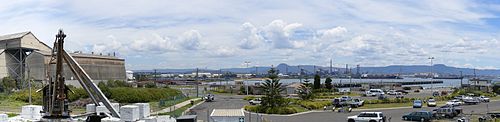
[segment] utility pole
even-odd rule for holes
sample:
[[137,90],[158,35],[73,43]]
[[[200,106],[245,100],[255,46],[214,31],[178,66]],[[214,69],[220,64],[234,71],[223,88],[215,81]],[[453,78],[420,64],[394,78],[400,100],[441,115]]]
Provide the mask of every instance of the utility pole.
[[195,83],[196,81],[196,97],[199,97],[199,89],[198,78],[199,68],[196,68]]
[[433,72],[433,59],[436,59],[434,57],[430,57],[427,59],[430,59],[430,72],[431,78],[430,76],[431,80],[431,88],[432,90],[434,85],[433,80],[434,77]]
[[460,71],[460,88],[464,87],[463,86],[463,80],[462,71]]

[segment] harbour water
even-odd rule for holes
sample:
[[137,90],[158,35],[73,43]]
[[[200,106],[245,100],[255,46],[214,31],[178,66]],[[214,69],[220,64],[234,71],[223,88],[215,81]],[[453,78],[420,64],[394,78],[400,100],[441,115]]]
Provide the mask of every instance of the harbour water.
[[[426,81],[443,81],[443,83],[436,84],[429,84],[415,85],[417,86],[421,86],[425,88],[435,87],[433,88],[442,87],[456,87],[460,86],[461,80],[462,79],[432,79],[412,78],[406,78],[402,79],[332,79],[332,83],[334,84],[338,84],[365,83],[371,83],[392,82],[405,82]],[[300,83],[301,79],[280,79],[280,83],[281,82],[285,85],[293,83]],[[234,81],[215,81],[217,82],[213,82],[205,83],[206,84],[223,85],[230,84],[234,84]],[[262,83],[265,81],[261,80],[243,80],[245,84],[250,85],[252,85],[256,83]],[[463,79],[462,82],[464,84],[468,84],[468,79]],[[325,78],[321,79],[321,83],[325,82]],[[308,79],[312,84],[313,80],[314,79]],[[303,79],[302,79],[303,82],[305,80]]]

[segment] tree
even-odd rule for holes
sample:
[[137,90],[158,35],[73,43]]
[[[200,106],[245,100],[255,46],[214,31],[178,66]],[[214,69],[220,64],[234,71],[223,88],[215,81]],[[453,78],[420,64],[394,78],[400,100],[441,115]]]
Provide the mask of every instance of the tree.
[[330,77],[326,78],[325,83],[325,85],[326,89],[330,90],[333,88],[332,81],[332,80]]
[[313,98],[314,97],[311,88],[312,90],[311,85],[311,83],[309,83],[310,81],[306,79],[307,80],[304,80],[302,84],[300,86],[298,90],[298,94],[299,98],[301,98],[303,100],[309,100]]
[[321,81],[319,74],[316,74],[314,77],[314,82],[313,86],[314,84],[313,89],[320,89],[321,88],[321,84],[320,79]]
[[282,83],[280,83],[280,79],[278,77],[276,70],[273,68],[272,68],[268,71],[268,75],[267,78],[263,84],[263,89],[264,97],[262,97],[262,102],[261,106],[265,108],[272,109],[277,107],[281,107],[285,105],[284,99],[281,95],[281,92],[284,91],[283,86],[282,88]]
[[5,77],[2,79],[2,83],[3,87],[7,93],[11,93],[9,92],[16,88],[16,81],[10,77]]
[[240,86],[239,93],[237,94],[244,95],[246,94],[246,90],[244,86]]

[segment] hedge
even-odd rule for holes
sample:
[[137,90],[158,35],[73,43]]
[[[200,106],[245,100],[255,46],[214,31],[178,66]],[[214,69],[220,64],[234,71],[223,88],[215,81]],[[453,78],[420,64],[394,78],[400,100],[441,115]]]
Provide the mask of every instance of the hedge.
[[246,105],[245,107],[244,105],[244,109],[251,112],[265,113],[268,114],[291,114],[296,113],[300,111],[299,108],[293,106],[277,107],[273,108],[269,108],[263,107],[259,105],[255,106]]
[[296,103],[303,107],[311,110],[312,109],[321,109],[325,106],[327,106],[331,105],[331,101],[299,101]]
[[110,98],[118,102],[123,103],[130,103],[145,102],[158,101],[164,99],[168,99],[174,96],[182,95],[180,91],[174,89],[166,88],[132,88],[121,87],[117,88],[110,88]]

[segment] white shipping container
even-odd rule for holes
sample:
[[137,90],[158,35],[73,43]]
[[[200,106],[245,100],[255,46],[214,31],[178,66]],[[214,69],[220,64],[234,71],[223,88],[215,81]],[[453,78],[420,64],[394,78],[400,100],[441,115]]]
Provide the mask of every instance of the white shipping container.
[[6,114],[0,114],[0,122],[8,122],[8,115]]
[[87,104],[86,107],[86,113],[95,113],[96,112],[96,108],[95,104]]
[[139,108],[140,119],[149,117],[150,115],[150,108],[149,103],[135,103],[134,105],[138,106]]
[[21,118],[25,119],[34,120],[38,120],[42,118],[40,117],[42,117],[40,112],[42,111],[42,106],[36,105],[25,105],[27,106],[22,106],[21,117]]
[[139,120],[139,107],[134,105],[124,105],[126,106],[122,106],[120,109],[121,120],[124,121],[135,121]]
[[[98,106],[95,108],[96,110],[95,109],[96,113],[100,114],[98,113],[111,113],[110,110],[107,109],[105,105],[101,102],[100,101],[100,106]],[[118,112],[120,107],[119,104],[120,103],[111,103],[111,106]]]

